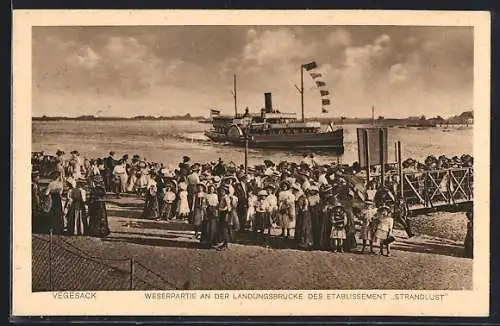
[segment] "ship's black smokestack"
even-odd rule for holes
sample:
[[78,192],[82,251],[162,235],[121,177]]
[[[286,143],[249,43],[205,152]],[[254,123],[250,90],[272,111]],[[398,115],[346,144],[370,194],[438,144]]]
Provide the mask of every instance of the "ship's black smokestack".
[[265,93],[264,92],[265,98],[265,112],[268,113],[272,113],[273,109],[272,108],[272,94],[269,92]]

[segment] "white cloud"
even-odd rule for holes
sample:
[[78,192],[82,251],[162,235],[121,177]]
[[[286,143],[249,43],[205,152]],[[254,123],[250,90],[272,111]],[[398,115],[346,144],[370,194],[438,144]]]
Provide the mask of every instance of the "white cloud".
[[395,84],[399,83],[404,82],[407,80],[408,71],[406,67],[402,64],[401,63],[397,63],[392,66],[389,70],[389,83],[391,84]]
[[284,61],[308,57],[311,52],[311,47],[305,45],[302,41],[298,39],[294,33],[287,29],[279,29],[281,30],[265,31],[260,34],[255,36],[244,48],[242,57],[244,61],[249,61],[258,65],[263,65],[272,63],[278,61]]
[[343,46],[349,46],[351,43],[351,34],[344,29],[340,28],[338,29],[337,29],[328,36],[327,40],[327,44],[332,47]]

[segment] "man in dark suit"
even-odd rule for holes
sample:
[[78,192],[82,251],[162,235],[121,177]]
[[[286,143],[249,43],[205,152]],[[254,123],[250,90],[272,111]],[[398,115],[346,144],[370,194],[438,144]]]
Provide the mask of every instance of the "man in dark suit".
[[245,175],[239,175],[237,181],[233,185],[235,195],[238,199],[238,204],[237,211],[240,224],[240,230],[245,230],[247,222],[246,218],[248,206],[248,200],[246,178],[248,177]]
[[112,192],[113,190],[113,184],[114,180],[113,173],[114,168],[117,163],[117,162],[114,158],[115,152],[111,150],[108,157],[104,159],[104,180],[105,188],[107,192]]

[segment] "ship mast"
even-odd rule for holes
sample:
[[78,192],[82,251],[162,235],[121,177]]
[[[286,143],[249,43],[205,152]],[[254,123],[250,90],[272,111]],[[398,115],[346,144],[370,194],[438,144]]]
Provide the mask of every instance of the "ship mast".
[[237,118],[237,96],[236,79],[236,74],[234,74],[233,77],[233,89],[232,93],[234,100],[234,106],[235,114],[235,118]]
[[301,77],[301,83],[300,88],[296,85],[294,85],[298,92],[300,93],[301,97],[301,104],[302,122],[306,121],[305,120],[304,113],[304,86],[303,75],[304,65],[301,65],[300,73]]

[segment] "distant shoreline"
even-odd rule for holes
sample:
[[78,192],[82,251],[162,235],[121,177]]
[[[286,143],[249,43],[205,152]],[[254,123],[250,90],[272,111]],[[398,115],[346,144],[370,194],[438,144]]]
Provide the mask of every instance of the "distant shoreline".
[[[376,118],[340,117],[324,118],[326,117],[316,117],[306,118],[306,121],[317,121],[323,124],[371,124],[379,126],[397,126],[420,127],[434,127],[440,125],[473,125],[473,111],[466,111],[458,115],[450,117],[446,119],[438,115],[432,118],[427,118],[423,115],[419,117],[393,118],[380,116]],[[76,117],[50,116],[32,117],[32,121],[177,121],[181,120],[194,121],[198,121],[202,123],[210,122],[210,119],[203,116],[193,116],[189,113],[181,116],[157,116],[143,115],[132,117],[102,117],[91,115],[84,115]]]
[[[373,120],[369,118],[306,118],[306,121],[316,121],[326,125],[332,123],[335,125],[348,125],[352,124],[382,126],[430,127],[453,125],[474,125],[470,122],[454,117],[449,119],[438,121],[434,119],[422,120],[417,120],[405,118],[390,118]],[[210,120],[202,116],[196,117],[177,116],[169,117],[133,117],[131,118],[123,117],[45,117],[32,117],[32,121],[44,122],[57,121],[196,121],[202,123],[210,123]]]

